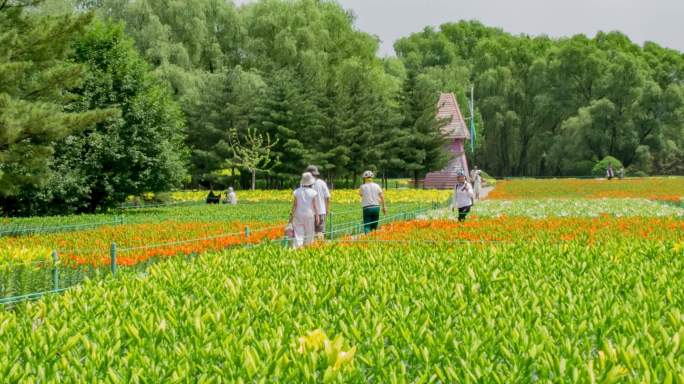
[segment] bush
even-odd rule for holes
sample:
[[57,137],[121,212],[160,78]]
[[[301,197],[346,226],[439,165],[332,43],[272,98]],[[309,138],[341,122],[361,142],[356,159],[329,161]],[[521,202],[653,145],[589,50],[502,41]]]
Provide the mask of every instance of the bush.
[[633,177],[647,177],[648,175],[647,173],[641,170],[636,169],[632,167],[630,167],[626,169],[626,176]]
[[615,175],[617,178],[619,169],[623,166],[621,162],[617,159],[611,156],[606,156],[604,159],[596,163],[592,169],[592,176],[605,176],[609,164],[611,164]]
[[481,170],[480,169],[482,179],[484,184],[488,186],[495,186],[496,184],[496,179],[485,172]]

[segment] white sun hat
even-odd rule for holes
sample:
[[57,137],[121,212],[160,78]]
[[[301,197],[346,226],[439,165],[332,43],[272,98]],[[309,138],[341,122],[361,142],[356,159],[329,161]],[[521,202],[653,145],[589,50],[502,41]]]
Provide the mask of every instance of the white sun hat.
[[300,183],[301,186],[310,186],[314,184],[315,183],[315,179],[313,175],[309,172],[306,172],[302,174],[302,177]]
[[374,177],[374,173],[372,171],[368,170],[364,172],[362,176],[364,178],[372,178]]

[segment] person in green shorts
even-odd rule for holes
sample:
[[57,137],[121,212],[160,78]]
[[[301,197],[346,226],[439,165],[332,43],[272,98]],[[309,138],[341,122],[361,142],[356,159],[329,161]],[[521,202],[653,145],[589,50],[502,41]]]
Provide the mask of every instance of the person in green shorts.
[[363,178],[363,183],[360,188],[360,193],[363,210],[363,215],[364,233],[368,233],[377,229],[380,218],[380,208],[385,216],[387,214],[383,192],[380,186],[372,181],[374,175],[372,171],[365,171],[362,176]]

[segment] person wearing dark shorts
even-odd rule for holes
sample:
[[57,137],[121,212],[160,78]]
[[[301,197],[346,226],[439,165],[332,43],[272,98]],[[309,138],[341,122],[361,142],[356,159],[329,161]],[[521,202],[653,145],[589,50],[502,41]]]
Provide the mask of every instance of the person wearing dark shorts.
[[468,206],[466,207],[462,207],[458,209],[459,214],[458,217],[458,221],[465,221],[466,218],[472,206]]
[[363,174],[363,183],[360,188],[360,194],[362,202],[363,214],[364,233],[368,233],[377,230],[380,218],[380,210],[382,209],[383,215],[387,214],[384,197],[381,187],[372,181],[374,174],[370,171],[365,171]]
[[457,174],[457,181],[454,187],[454,192],[452,210],[457,207],[458,211],[458,222],[466,221],[465,220],[473,204],[474,198],[474,194],[472,186],[467,181],[463,172],[459,171]]

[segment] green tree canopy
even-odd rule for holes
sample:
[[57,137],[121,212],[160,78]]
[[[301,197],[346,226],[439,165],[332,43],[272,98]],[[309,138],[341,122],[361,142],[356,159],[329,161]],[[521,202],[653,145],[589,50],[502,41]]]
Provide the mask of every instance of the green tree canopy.
[[112,115],[114,111],[92,108],[75,111],[69,107],[75,95],[72,91],[83,83],[85,67],[70,60],[72,39],[82,33],[92,18],[92,14],[82,14],[78,16],[42,16],[29,14],[25,8],[34,1],[2,1],[0,5],[0,206],[4,214],[18,213],[21,206],[31,203],[33,191],[46,185],[51,175],[51,165],[56,141],[88,127]]

